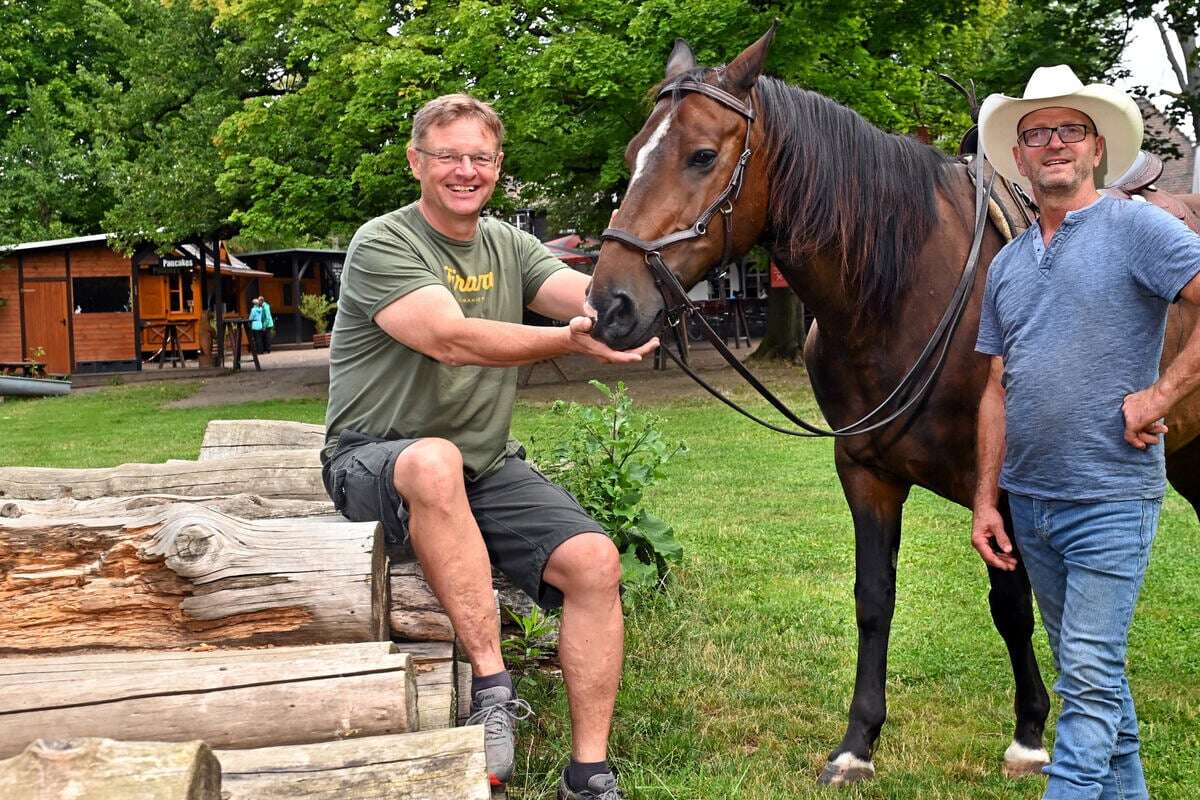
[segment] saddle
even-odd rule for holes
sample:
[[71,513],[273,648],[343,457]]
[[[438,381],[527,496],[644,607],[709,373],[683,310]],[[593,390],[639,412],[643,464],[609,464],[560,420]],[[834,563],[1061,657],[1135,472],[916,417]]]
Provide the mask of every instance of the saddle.
[[1143,151],[1138,154],[1133,165],[1109,187],[1102,189],[1100,193],[1123,199],[1134,199],[1147,202],[1160,208],[1184,222],[1193,232],[1200,233],[1200,218],[1176,196],[1157,188],[1155,184],[1163,172],[1164,166],[1159,156]]

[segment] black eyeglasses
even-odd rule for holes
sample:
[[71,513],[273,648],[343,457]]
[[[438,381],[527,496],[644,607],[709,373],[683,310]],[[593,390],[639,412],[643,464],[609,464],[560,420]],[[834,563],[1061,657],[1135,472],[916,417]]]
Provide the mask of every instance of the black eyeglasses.
[[457,165],[465,158],[469,159],[475,168],[484,169],[496,167],[501,155],[500,153],[473,153],[461,154],[450,151],[431,151],[414,146],[414,150],[426,155],[440,165],[445,166]]
[[1089,125],[1081,123],[1069,123],[1053,127],[1038,127],[1028,129],[1018,134],[1020,140],[1026,147],[1042,147],[1047,145],[1056,131],[1061,142],[1065,144],[1076,143],[1084,140],[1089,132],[1093,129]]

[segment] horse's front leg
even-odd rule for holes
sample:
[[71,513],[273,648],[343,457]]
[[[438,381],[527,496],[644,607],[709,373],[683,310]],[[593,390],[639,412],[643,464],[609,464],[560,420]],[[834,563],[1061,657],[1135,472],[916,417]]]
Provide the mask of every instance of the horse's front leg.
[[[1006,644],[1015,679],[1015,704],[1016,723],[1013,740],[1004,756],[1004,775],[1014,777],[1038,773],[1050,760],[1043,743],[1043,733],[1050,706],[1050,701],[1033,651],[1032,640],[1035,624],[1030,583],[1018,550],[1018,568],[1012,572],[988,568],[990,584],[989,604],[994,624]],[[1011,516],[1006,496],[1001,502],[1001,510],[1009,537],[1013,541]]]
[[884,480],[838,452],[838,472],[852,515],[855,531],[855,593],[858,634],[858,653],[856,677],[847,730],[841,744],[831,754],[820,777],[821,784],[836,786],[872,778],[875,773],[872,754],[886,715],[885,687],[889,636],[895,604],[896,567],[901,535],[902,508],[911,486]]

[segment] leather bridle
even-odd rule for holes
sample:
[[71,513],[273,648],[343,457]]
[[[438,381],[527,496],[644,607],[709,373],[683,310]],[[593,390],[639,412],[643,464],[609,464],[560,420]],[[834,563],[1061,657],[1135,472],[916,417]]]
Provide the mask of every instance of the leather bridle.
[[686,92],[703,94],[744,117],[746,122],[743,148],[725,188],[697,218],[690,227],[648,242],[627,231],[614,227],[607,227],[601,234],[601,240],[614,240],[643,253],[644,259],[666,304],[667,325],[674,326],[681,320],[680,312],[689,312],[690,300],[676,277],[663,260],[661,252],[665,248],[705,236],[712,218],[719,212],[724,220],[724,241],[722,258],[714,268],[718,270],[727,264],[732,253],[734,203],[740,195],[748,162],[752,154],[750,143],[755,112],[749,100],[744,102],[719,87],[686,77],[664,87],[657,96],[656,102],[666,96]]
[[[984,155],[978,151],[972,161],[975,189],[975,223],[971,247],[959,282],[950,303],[920,355],[893,390],[880,404],[855,422],[834,430],[823,429],[802,419],[760,382],[726,346],[723,339],[713,330],[660,253],[668,247],[705,236],[713,216],[719,212],[724,218],[724,244],[722,257],[713,270],[723,269],[732,252],[734,203],[740,195],[748,162],[752,154],[750,143],[755,113],[749,99],[745,102],[714,85],[687,76],[664,87],[655,99],[686,92],[703,94],[746,118],[746,129],[743,150],[725,188],[690,227],[648,242],[622,229],[611,227],[604,229],[600,239],[617,241],[641,253],[665,304],[665,322],[679,339],[687,334],[687,319],[695,318],[705,338],[748,383],[800,431],[780,427],[749,412],[698,376],[678,355],[665,345],[661,348],[690,377],[720,401],[764,427],[792,436],[844,438],[872,432],[893,422],[925,398],[945,362],[952,339],[968,303],[977,270],[995,171],[983,180]],[[878,419],[893,401],[901,403],[900,407]]]

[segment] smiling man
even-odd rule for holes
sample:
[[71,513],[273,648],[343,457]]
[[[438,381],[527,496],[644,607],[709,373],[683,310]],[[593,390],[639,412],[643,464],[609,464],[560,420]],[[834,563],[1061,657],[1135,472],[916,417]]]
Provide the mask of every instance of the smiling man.
[[[589,279],[556,260],[536,239],[496,219],[479,216],[496,187],[503,158],[503,125],[491,107],[464,94],[433,99],[415,115],[407,157],[422,192],[417,202],[365,223],[349,243],[331,346],[327,440],[322,455],[326,488],[338,509],[352,520],[381,520],[391,543],[411,547],[452,624],[473,668],[471,722],[484,725],[488,772],[493,785],[507,782],[514,769],[514,722],[529,714],[502,662],[491,575],[492,563],[545,608],[561,606],[560,655],[572,720],[573,756],[561,779],[558,796],[567,800],[616,800],[620,795],[607,761],[607,742],[623,655],[623,622],[618,588],[621,570],[616,547],[570,495],[529,467],[509,433],[519,365],[570,353],[582,353],[606,362],[633,363],[657,346],[657,339],[629,352],[613,351],[591,338],[585,300]],[[524,307],[569,323],[564,327],[533,327],[520,324]]]
[[[1125,671],[1127,635],[1155,533],[1165,485],[1162,420],[1174,404],[1200,384],[1200,331],[1193,330],[1184,348],[1161,377],[1158,373],[1168,306],[1179,300],[1200,304],[1200,240],[1178,220],[1147,203],[1101,195],[1105,178],[1122,174],[1136,158],[1142,135],[1142,116],[1131,98],[1110,86],[1083,85],[1067,66],[1037,69],[1021,98],[990,95],[980,110],[980,137],[996,171],[1030,191],[1039,209],[1038,221],[994,257],[987,278],[976,350],[990,357],[992,371],[979,408],[978,477],[971,542],[991,569],[1012,570],[1024,561],[1060,675],[1054,689],[1063,698],[1044,800],[1142,800],[1149,797],[1141,765],[1137,719]],[[1008,504],[1016,547],[1006,532],[1001,509]],[[1024,753],[1030,759],[1046,760],[1043,753]]]

